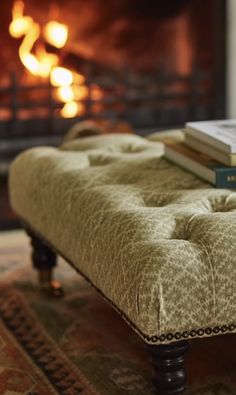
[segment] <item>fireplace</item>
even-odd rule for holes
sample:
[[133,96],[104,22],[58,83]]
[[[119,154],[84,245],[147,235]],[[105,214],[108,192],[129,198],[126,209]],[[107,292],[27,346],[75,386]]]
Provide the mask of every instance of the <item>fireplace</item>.
[[[150,131],[174,127],[181,127],[187,120],[200,120],[225,117],[225,0],[180,0],[176,2],[169,0],[158,0],[154,2],[118,0],[108,3],[101,0],[72,0],[62,1],[41,0],[40,4],[35,0],[15,1],[2,0],[2,24],[0,28],[4,43],[0,56],[2,66],[0,72],[0,176],[2,180],[6,178],[10,162],[22,149],[37,145],[57,145],[68,128],[77,121],[85,119],[101,119],[120,120],[128,122],[138,134],[144,135]],[[54,36],[50,37],[49,29],[54,27]]]

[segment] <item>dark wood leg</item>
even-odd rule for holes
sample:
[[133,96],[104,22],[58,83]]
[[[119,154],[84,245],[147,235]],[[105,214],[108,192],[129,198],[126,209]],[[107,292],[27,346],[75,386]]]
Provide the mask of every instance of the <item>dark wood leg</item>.
[[184,367],[184,354],[188,348],[188,341],[180,341],[166,345],[162,345],[156,346],[148,345],[147,349],[151,356],[152,367],[153,371],[153,383],[156,389],[156,395],[178,395],[183,393],[185,389],[186,381],[186,375]]
[[58,281],[53,280],[53,270],[56,265],[57,256],[42,240],[35,236],[32,232],[27,230],[27,234],[28,234],[31,240],[32,252],[31,256],[33,267],[38,271],[39,281],[43,289],[49,290],[52,295],[57,297],[62,295],[63,291],[61,285]]

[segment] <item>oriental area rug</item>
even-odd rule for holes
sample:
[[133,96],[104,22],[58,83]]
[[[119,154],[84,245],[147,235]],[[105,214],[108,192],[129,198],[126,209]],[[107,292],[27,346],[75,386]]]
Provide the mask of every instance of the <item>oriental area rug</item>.
[[[38,286],[36,272],[31,268],[29,242],[26,235],[21,231],[0,233],[0,395],[52,395],[56,394],[69,395],[154,395],[151,379],[149,362],[141,340],[109,305],[68,264],[61,260],[56,271],[56,276],[63,284],[65,296],[57,300],[45,294]],[[187,357],[188,387],[185,395],[236,395],[236,335],[226,335],[212,338],[192,341]]]

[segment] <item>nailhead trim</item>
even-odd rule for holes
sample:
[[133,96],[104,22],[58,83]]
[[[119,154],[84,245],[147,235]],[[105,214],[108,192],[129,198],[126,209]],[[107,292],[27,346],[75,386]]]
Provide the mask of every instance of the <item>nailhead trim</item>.
[[[208,328],[210,327],[205,328],[201,328],[197,330],[185,331],[183,333],[177,332],[173,334],[170,333],[166,335],[164,334],[160,336],[154,336],[150,337],[141,332],[134,324],[129,321],[130,325],[134,327],[136,331],[137,331],[141,334],[143,338],[149,342],[155,343],[159,342],[163,342],[167,340],[170,341],[174,339],[177,340],[197,337],[201,337],[205,335],[206,335],[210,336],[212,333],[216,334],[228,332],[234,332],[236,329],[236,324],[224,325],[222,327],[216,326],[218,327]],[[128,319],[123,315],[126,320],[128,321]]]

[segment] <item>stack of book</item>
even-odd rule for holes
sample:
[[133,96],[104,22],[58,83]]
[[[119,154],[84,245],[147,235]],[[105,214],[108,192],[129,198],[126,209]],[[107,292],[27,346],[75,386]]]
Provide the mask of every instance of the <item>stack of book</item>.
[[184,131],[185,135],[185,139],[182,143],[167,142],[165,146],[165,155],[167,159],[190,171],[213,184],[218,188],[236,188],[236,118],[229,120],[220,120],[197,122],[192,122],[186,123]]

